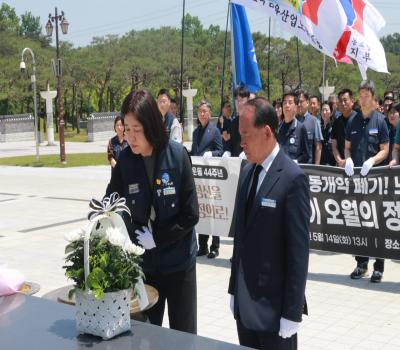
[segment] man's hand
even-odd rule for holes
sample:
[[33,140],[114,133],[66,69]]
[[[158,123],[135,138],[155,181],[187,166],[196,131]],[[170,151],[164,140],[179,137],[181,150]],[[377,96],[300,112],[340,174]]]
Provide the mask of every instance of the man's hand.
[[233,315],[234,315],[234,295],[231,294],[230,297],[230,308]]
[[213,156],[211,151],[206,151],[205,153],[204,151],[203,157],[204,159],[211,158]]
[[143,225],[142,230],[137,229],[135,232],[137,236],[138,241],[143,248],[147,250],[150,250],[156,247],[152,232],[151,231],[148,227],[144,226]]
[[298,332],[299,327],[300,323],[289,320],[286,319],[282,317],[280,320],[280,325],[279,336],[281,336],[283,338],[289,338]]
[[351,158],[350,157],[346,159],[344,168],[347,175],[348,176],[353,176],[354,174],[354,164]]
[[375,162],[373,158],[372,157],[370,158],[364,162],[360,173],[362,176],[366,176],[369,172],[372,167],[374,166]]
[[231,157],[231,152],[229,151],[225,151],[222,156],[222,158],[227,158]]
[[398,163],[395,159],[392,159],[389,163],[389,167],[391,168],[399,164]]
[[346,160],[342,159],[339,159],[337,162],[337,166],[343,168],[345,167]]

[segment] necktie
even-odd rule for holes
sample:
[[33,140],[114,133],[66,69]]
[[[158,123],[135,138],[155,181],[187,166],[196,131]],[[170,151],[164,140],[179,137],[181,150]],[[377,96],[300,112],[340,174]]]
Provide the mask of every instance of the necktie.
[[264,168],[260,165],[256,165],[253,173],[253,177],[252,182],[247,201],[246,206],[246,210],[245,215],[246,213],[246,219],[247,219],[253,204],[256,193],[260,171]]

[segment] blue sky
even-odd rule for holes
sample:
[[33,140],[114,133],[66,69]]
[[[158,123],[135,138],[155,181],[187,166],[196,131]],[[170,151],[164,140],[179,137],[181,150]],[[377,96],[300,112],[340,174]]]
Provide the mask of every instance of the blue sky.
[[[40,0],[8,0],[4,1],[14,8],[19,16],[26,11],[30,11],[36,16],[40,16],[43,28],[50,12],[54,13],[55,6],[64,11],[70,24],[69,33],[65,36],[61,36],[60,40],[69,40],[75,47],[89,44],[93,36],[101,36],[109,34],[117,34],[121,35],[133,29],[138,30],[149,28],[158,28],[162,26],[170,26],[179,27],[182,15],[182,0],[156,1],[130,0],[114,0],[110,1],[100,0],[60,0],[56,1]],[[206,28],[211,24],[218,25],[225,28],[227,6],[228,0],[186,0],[186,11],[193,15],[198,16]],[[371,0],[370,2],[381,12],[387,23],[386,27],[381,30],[380,35],[384,35],[400,31],[400,0]],[[248,10],[248,14],[251,30],[268,34],[268,21],[265,15]],[[274,36],[286,37],[286,33],[273,24],[272,32]]]

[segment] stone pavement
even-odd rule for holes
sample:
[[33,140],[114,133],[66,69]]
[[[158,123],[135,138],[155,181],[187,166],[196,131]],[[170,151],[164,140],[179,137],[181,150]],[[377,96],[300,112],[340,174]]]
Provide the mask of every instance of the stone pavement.
[[[0,142],[0,158],[19,156],[28,155],[36,155],[36,149],[34,141],[20,141],[18,142]],[[101,141],[89,142],[66,142],[66,152],[67,158],[69,153],[105,153],[105,158],[106,156],[108,142],[106,139]],[[54,154],[59,154],[60,152],[59,142],[57,140],[53,146],[48,146],[47,141],[40,144],[39,151],[39,155]],[[184,142],[185,146],[189,149],[192,148],[188,142]]]
[[[39,283],[41,287],[40,296],[54,289],[70,283],[65,277],[62,269],[65,243],[63,237],[65,233],[77,228],[85,223],[88,210],[88,201],[93,197],[101,199],[109,179],[110,169],[106,166],[64,169],[0,167],[0,264],[4,263],[23,272],[27,280]],[[320,252],[311,252],[308,282],[306,291],[310,315],[304,318],[299,334],[299,350],[334,349],[342,350],[349,349],[400,349],[400,263],[386,260],[384,279],[381,284],[371,284],[367,278],[355,282],[348,277],[355,264],[352,256]],[[227,290],[230,268],[229,258],[232,252],[232,239],[223,238],[219,257],[214,260],[199,258],[197,263],[198,289],[198,334],[205,336],[234,343],[238,342],[233,318],[230,312]],[[5,151],[0,143],[0,155]],[[17,152],[9,147],[7,153]],[[104,145],[95,147],[104,149]]]
[[[28,155],[36,155],[35,141],[19,141],[17,142],[0,142],[0,158],[19,156]],[[106,157],[108,141],[104,140],[105,141],[87,142],[66,142],[65,144],[66,152],[67,157],[69,153],[99,153],[104,152]],[[59,143],[57,140],[53,146],[48,146],[47,141],[40,144],[39,151],[39,155],[52,154],[60,154],[60,149]]]

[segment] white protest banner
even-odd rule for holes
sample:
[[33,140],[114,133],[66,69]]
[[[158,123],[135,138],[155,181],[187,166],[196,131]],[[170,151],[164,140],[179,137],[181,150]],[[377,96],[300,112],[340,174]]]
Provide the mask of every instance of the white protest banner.
[[338,42],[346,26],[347,19],[343,8],[339,1],[335,0],[313,1],[315,2],[295,0],[232,0],[232,2],[239,4],[252,9],[260,13],[264,12],[265,14],[274,18],[284,29],[325,54],[332,58]]
[[384,49],[378,37],[378,31],[385,26],[386,22],[377,9],[367,0],[315,0],[311,1],[293,0],[232,0],[232,2],[248,7],[272,17],[286,30],[330,57],[345,63],[351,63],[349,57],[357,61],[363,78],[366,79],[366,72],[367,68],[380,72],[388,73]]
[[192,170],[195,181],[199,205],[200,220],[196,228],[197,233],[202,234],[220,236],[228,236],[229,234],[234,210],[235,200],[242,159],[238,158],[205,158],[192,156]]

